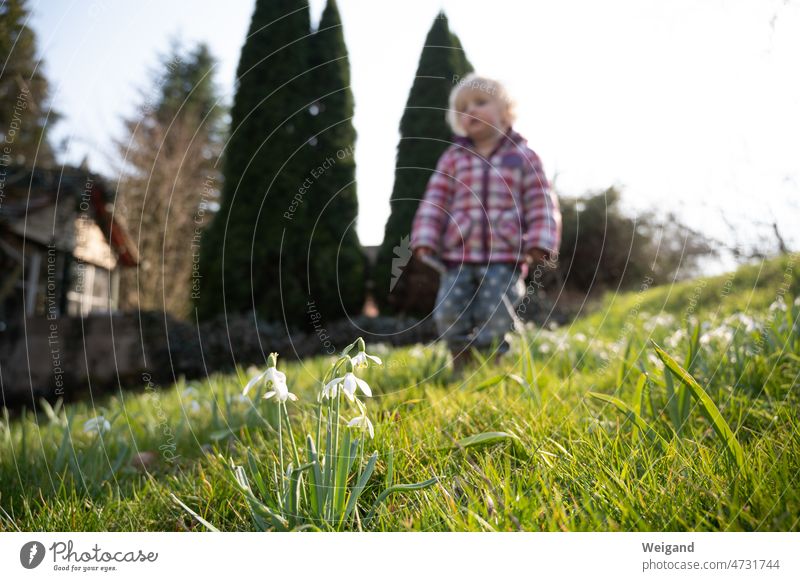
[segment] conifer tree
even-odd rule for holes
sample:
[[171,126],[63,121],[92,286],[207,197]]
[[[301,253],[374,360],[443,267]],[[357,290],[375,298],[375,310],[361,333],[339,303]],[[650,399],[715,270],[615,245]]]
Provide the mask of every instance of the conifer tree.
[[[394,184],[390,202],[391,212],[386,225],[384,239],[379,251],[373,279],[375,297],[383,312],[393,310],[399,303],[407,303],[406,298],[411,292],[401,270],[410,255],[408,243],[412,221],[430,176],[440,156],[449,145],[452,133],[445,120],[450,92],[456,82],[473,69],[455,33],[450,32],[446,16],[440,12],[428,33],[401,123]],[[399,296],[401,300],[391,300]]]
[[358,314],[363,306],[365,260],[356,231],[358,204],[356,193],[354,149],[356,134],[352,121],[354,106],[350,83],[349,61],[336,0],[328,0],[317,30],[312,38],[311,73],[314,79],[315,101],[311,110],[315,120],[316,135],[313,141],[311,168],[322,168],[317,177],[312,176],[307,194],[307,213],[310,299],[314,301],[319,313],[329,321],[347,314]]
[[30,10],[25,0],[5,0],[0,7],[0,61],[3,65],[0,77],[0,140],[8,146],[10,153],[4,156],[4,166],[11,163],[30,166],[34,164],[47,166],[55,162],[53,150],[47,139],[47,130],[58,120],[59,115],[50,109],[48,81],[43,73],[43,64],[37,57],[36,35],[30,27]]
[[224,153],[224,184],[220,209],[203,238],[201,256],[202,285],[196,304],[200,318],[207,318],[225,311],[229,313],[257,312],[263,319],[299,326],[305,319],[306,298],[305,205],[298,192],[308,174],[308,141],[314,132],[309,111],[312,79],[308,73],[310,24],[308,0],[257,0],[248,35],[242,50],[237,72],[237,84],[231,115],[231,136]]

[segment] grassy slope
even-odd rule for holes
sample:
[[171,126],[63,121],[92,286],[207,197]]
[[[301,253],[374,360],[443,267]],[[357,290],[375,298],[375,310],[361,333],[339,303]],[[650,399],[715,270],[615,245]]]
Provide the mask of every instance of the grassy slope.
[[[536,382],[529,390],[508,379],[488,388],[480,384],[502,372],[523,372],[517,358],[510,357],[498,366],[474,367],[462,381],[451,381],[441,347],[424,352],[418,347],[381,352],[387,364],[383,370],[369,370],[364,376],[376,392],[368,407],[376,427],[374,446],[381,456],[364,500],[374,498],[385,485],[388,451],[394,450],[393,482],[412,482],[439,475],[441,484],[420,492],[392,497],[371,528],[388,530],[797,530],[800,516],[800,437],[797,418],[800,333],[780,323],[792,317],[768,308],[785,282],[787,295],[800,295],[800,256],[795,255],[740,269],[735,275],[610,296],[567,329],[533,331],[530,340],[536,363]],[[238,397],[245,373],[239,377],[215,376],[189,390],[182,383],[156,392],[125,393],[95,402],[97,413],[114,420],[112,430],[101,439],[81,431],[82,422],[95,414],[91,404],[75,405],[65,412],[30,414],[0,425],[0,530],[182,530],[199,526],[168,498],[171,492],[223,530],[248,530],[252,527],[245,501],[227,477],[228,467],[213,453],[220,451],[240,463],[247,448],[263,461],[275,456],[276,440],[269,401],[254,406]],[[721,441],[694,403],[681,437],[673,437],[663,372],[647,339],[652,338],[683,364],[689,343],[684,320],[692,315],[705,322],[704,339],[691,370],[732,428],[744,451],[749,477],[735,474]],[[317,359],[281,366],[302,403],[291,407],[297,437],[313,430],[314,397],[328,359]],[[641,415],[670,443],[662,449],[635,431],[620,411],[586,395],[591,391],[616,395],[631,405],[641,367],[652,377]],[[446,448],[459,438],[487,431],[511,432],[519,439],[462,450]],[[748,317],[730,318],[737,312],[771,323],[779,333],[760,344],[758,332],[747,333]],[[135,452],[154,453],[147,476],[131,464]]]

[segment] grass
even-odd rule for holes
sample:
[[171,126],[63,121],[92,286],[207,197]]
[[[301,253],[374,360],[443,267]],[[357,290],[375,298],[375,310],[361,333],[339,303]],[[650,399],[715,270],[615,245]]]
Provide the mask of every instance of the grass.
[[[533,329],[514,337],[512,353],[498,365],[474,366],[458,381],[444,365],[446,355],[443,347],[390,349],[368,344],[386,363],[361,374],[375,392],[368,403],[375,432],[364,457],[378,453],[371,478],[360,494],[367,509],[390,487],[439,478],[434,486],[384,496],[368,523],[356,520],[348,527],[356,530],[515,531],[684,531],[800,531],[800,432],[798,380],[800,373],[800,301],[800,255],[789,255],[718,277],[609,296],[566,329]],[[202,382],[181,382],[158,390],[128,391],[91,402],[43,408],[0,420],[0,530],[87,531],[207,530],[201,519],[223,531],[254,530],[249,504],[231,475],[231,462],[247,467],[250,456],[266,474],[278,458],[278,406],[241,397],[242,387],[252,373],[240,369],[236,375],[215,375]],[[304,453],[306,436],[316,432],[316,395],[332,358],[320,357],[280,366],[299,402],[289,407],[297,446]],[[83,432],[83,423],[99,414],[112,422],[106,433]],[[196,518],[174,500],[172,494],[196,514]]]

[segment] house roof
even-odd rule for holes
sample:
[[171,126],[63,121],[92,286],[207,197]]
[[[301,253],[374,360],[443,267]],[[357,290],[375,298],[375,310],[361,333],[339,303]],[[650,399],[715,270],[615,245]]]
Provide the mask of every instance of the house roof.
[[[115,263],[125,266],[136,266],[140,260],[135,245],[124,228],[114,216],[112,194],[102,178],[82,169],[68,166],[55,169],[29,168],[14,166],[0,167],[0,230],[6,230],[24,238],[44,245],[53,244],[60,250],[73,253],[76,257],[108,268]],[[108,248],[97,244],[101,239]]]

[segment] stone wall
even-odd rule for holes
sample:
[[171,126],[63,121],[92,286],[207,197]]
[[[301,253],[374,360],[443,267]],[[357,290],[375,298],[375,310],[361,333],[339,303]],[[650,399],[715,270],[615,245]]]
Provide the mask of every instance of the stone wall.
[[435,326],[430,318],[421,321],[383,317],[369,318],[363,317],[326,324],[320,321],[307,329],[288,331],[283,325],[253,321],[252,317],[236,316],[195,325],[169,318],[162,313],[94,314],[85,318],[62,317],[57,319],[29,318],[0,333],[0,373],[3,400],[6,406],[30,405],[41,397],[51,400],[61,397],[68,401],[123,388],[142,386],[145,373],[158,384],[168,384],[183,376],[188,379],[204,377],[211,373],[231,370],[237,365],[263,365],[269,352],[278,351],[284,360],[337,353],[360,335],[370,342],[382,342],[397,345],[436,340]]

